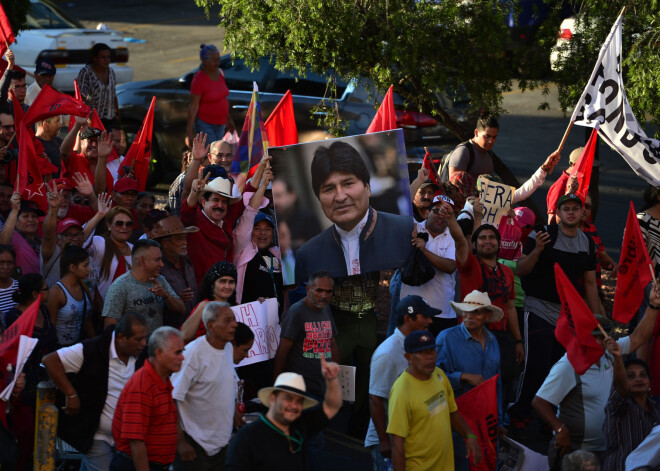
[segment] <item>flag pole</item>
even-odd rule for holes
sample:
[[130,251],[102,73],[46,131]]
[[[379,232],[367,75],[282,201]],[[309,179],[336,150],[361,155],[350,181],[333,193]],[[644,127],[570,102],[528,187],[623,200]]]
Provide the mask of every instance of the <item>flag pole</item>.
[[440,176],[434,163],[432,157],[431,159],[430,153],[428,149],[428,147],[424,147],[425,153],[429,155],[429,162],[438,182],[440,183]]
[[652,277],[652,278],[655,283],[656,279],[656,278],[654,270],[651,263],[648,264]]
[[568,136],[572,127],[574,123],[574,121],[570,121],[569,124],[557,149],[558,153],[562,151]]
[[609,337],[603,328],[600,323],[598,323],[598,327],[601,332],[606,339],[609,338]]

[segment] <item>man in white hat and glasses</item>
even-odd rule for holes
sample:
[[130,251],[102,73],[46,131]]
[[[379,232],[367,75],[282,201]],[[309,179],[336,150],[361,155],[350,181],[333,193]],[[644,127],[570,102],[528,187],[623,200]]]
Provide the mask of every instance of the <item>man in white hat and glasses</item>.
[[230,443],[225,467],[226,471],[258,471],[262,470],[273,471],[296,471],[305,469],[305,440],[321,431],[336,414],[342,405],[341,390],[338,379],[339,364],[328,362],[321,355],[321,370],[326,383],[325,399],[322,404],[307,396],[304,378],[296,373],[283,373],[278,376],[273,387],[260,389],[258,396],[262,403],[269,407],[268,412],[253,422],[243,427]]
[[[500,321],[504,315],[502,309],[493,305],[486,293],[474,290],[465,297],[463,303],[451,302],[453,309],[463,320],[462,324],[440,332],[436,340],[438,351],[437,366],[444,371],[450,382],[456,397],[460,396],[486,380],[500,373],[500,354],[496,337],[486,327],[487,323]],[[454,453],[456,470],[469,470],[469,463],[466,457],[465,443],[454,433]],[[500,376],[497,380],[498,426],[502,427],[502,385]],[[506,430],[500,427],[499,431],[503,432]]]

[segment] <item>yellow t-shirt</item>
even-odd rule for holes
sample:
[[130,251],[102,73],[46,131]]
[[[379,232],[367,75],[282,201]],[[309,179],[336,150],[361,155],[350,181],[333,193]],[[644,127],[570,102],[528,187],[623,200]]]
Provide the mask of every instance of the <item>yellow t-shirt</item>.
[[442,370],[437,368],[429,380],[419,380],[405,370],[395,382],[390,392],[388,409],[389,423],[386,432],[405,438],[406,471],[454,471],[453,448],[451,430],[450,413],[457,411],[453,390],[448,379]]

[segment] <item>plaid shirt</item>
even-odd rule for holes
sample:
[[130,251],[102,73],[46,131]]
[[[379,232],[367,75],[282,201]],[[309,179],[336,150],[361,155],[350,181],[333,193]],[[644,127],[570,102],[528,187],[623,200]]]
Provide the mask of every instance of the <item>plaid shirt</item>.
[[[182,268],[178,268],[163,254],[163,261],[164,265],[161,269],[160,273],[168,282],[174,291],[180,296],[183,291],[187,288],[192,288],[193,292],[192,300],[184,302],[186,313],[182,316],[175,316],[182,321],[188,317],[194,306],[194,300],[196,297],[197,287],[194,269],[192,262],[188,256],[181,257]],[[167,318],[171,318],[172,314],[166,306],[164,314]]]

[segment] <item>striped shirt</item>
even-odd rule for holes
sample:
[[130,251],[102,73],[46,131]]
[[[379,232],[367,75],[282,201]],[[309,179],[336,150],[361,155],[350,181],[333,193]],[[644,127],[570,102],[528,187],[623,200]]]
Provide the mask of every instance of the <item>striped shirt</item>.
[[149,461],[160,464],[168,464],[174,462],[177,440],[177,413],[175,404],[172,398],[172,386],[168,377],[166,383],[157,373],[148,359],[142,368],[136,372],[126,384],[119,398],[112,424],[112,432],[116,445],[116,450],[131,455],[129,440],[139,440],[145,442]]
[[12,279],[12,284],[7,288],[0,288],[0,313],[6,312],[17,304],[13,299],[13,293],[17,291],[18,287],[17,281]]
[[91,65],[88,64],[80,70],[77,79],[83,101],[91,107],[95,109],[101,119],[112,119],[116,117],[115,105],[116,97],[116,89],[115,91],[116,79],[113,68],[109,68],[109,77],[107,85],[98,78]]

